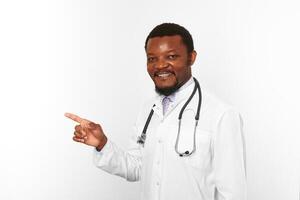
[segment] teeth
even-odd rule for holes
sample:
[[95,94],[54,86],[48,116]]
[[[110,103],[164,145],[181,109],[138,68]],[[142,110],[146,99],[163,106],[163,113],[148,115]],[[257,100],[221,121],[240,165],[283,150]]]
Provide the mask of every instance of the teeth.
[[157,75],[157,76],[162,77],[166,77],[171,75],[171,73],[164,73],[166,72],[158,74]]

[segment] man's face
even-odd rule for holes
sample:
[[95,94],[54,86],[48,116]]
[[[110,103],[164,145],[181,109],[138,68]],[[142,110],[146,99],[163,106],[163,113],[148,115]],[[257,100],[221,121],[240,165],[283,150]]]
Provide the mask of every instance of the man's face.
[[177,35],[171,36],[156,37],[149,39],[147,45],[146,49],[147,59],[147,69],[150,76],[154,82],[157,91],[165,95],[169,95],[175,91],[186,82],[188,81],[191,76],[191,67],[196,57],[196,53],[194,50],[192,53],[188,54],[186,45],[182,41],[181,36]]

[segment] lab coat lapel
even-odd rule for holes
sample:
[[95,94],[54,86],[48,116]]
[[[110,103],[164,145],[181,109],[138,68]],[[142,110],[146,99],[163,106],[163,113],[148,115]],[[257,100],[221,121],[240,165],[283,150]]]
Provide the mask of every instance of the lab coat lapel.
[[153,106],[154,113],[161,119],[163,118],[163,114],[162,103],[162,97],[163,99],[162,95],[158,95],[158,93],[154,102],[155,106],[154,108]]
[[[181,106],[185,105],[184,104],[187,100],[191,94],[193,90],[194,86],[194,82],[188,86],[183,90],[176,93],[174,101],[172,105],[168,110],[168,111],[165,116],[166,117],[177,107],[180,105]],[[190,107],[190,104],[187,105]],[[192,105],[191,107],[193,107]]]
[[[162,99],[165,97],[162,95],[157,94],[154,104],[156,105],[153,109],[156,114],[162,119],[167,117],[178,105],[182,105],[183,106],[182,102],[187,100],[191,94],[194,88],[195,83],[194,82],[188,86],[181,91],[176,92],[174,101],[172,103],[170,107],[169,105],[168,111],[163,116]],[[191,107],[190,103],[191,104],[195,98],[196,94],[195,95],[192,100],[188,105],[187,107],[193,108],[194,106],[193,104]],[[197,98],[198,100],[198,97]]]

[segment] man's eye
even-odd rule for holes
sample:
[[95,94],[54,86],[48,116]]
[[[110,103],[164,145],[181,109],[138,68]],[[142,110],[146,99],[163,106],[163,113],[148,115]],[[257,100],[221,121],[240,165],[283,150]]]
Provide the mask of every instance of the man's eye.
[[168,59],[174,60],[175,59],[179,56],[177,55],[168,55]]
[[149,62],[153,62],[154,61],[154,57],[148,57],[147,60]]

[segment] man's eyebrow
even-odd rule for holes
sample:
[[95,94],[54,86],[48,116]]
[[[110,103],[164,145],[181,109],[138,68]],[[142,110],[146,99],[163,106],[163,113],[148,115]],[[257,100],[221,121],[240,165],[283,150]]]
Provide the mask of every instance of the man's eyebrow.
[[170,49],[172,50],[168,50],[167,53],[173,52],[177,52],[177,50],[175,49]]
[[[165,52],[166,53],[175,52],[176,54],[177,50],[176,49],[172,49]],[[154,53],[149,52],[148,54],[147,52],[147,56],[154,55],[156,54]]]

